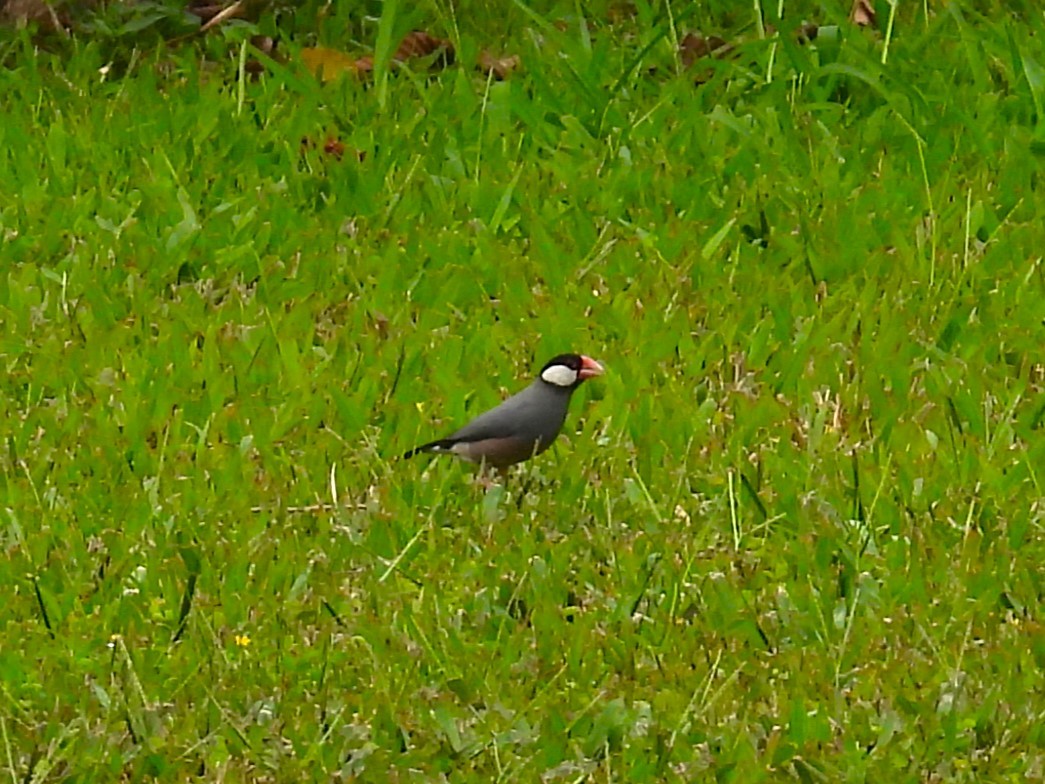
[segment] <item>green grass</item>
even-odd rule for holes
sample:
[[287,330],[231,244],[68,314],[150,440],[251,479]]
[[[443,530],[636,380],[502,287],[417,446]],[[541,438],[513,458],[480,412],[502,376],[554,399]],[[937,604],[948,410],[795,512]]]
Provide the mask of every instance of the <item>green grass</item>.
[[[291,59],[252,82],[237,69],[246,28],[229,27],[187,47],[112,54],[103,41],[73,41],[51,55],[8,31],[0,74],[0,548],[0,770],[13,782],[207,779],[213,781],[1026,781],[1045,769],[1045,633],[1042,622],[1045,503],[1045,212],[1040,171],[1045,153],[1045,22],[1039,10],[983,3],[901,4],[883,65],[884,35],[847,26],[845,3],[825,4],[808,17],[830,26],[813,46],[759,39],[750,4],[638,4],[611,24],[602,7],[386,5],[380,21],[309,14],[284,19]],[[567,433],[552,450],[485,495],[460,463],[394,459],[524,385],[545,358],[570,349],[602,359],[609,372],[575,396]],[[523,72],[502,83],[459,65],[433,75],[407,69],[321,86],[293,63],[312,20],[323,44],[360,52],[350,35],[393,41],[414,26],[455,39],[461,63],[484,47],[522,55]],[[678,74],[672,41],[695,27],[739,43],[737,57],[713,63],[707,84]],[[340,162],[321,149],[336,134],[350,150]]]

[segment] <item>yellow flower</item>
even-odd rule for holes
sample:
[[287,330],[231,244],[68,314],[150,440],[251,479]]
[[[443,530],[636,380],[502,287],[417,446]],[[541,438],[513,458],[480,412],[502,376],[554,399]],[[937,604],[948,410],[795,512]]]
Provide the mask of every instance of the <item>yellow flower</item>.
[[251,643],[251,638],[247,635],[241,635],[237,634],[234,638],[235,644],[240,647],[243,648],[249,647]]

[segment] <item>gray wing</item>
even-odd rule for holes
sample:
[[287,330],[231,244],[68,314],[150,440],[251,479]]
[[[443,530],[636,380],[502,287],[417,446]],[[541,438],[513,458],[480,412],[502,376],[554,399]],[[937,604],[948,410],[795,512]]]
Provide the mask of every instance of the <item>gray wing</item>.
[[447,441],[468,442],[504,438],[517,438],[532,441],[539,440],[547,444],[558,435],[566,416],[570,395],[569,390],[556,390],[541,382],[536,382],[494,408],[482,414],[449,437]]

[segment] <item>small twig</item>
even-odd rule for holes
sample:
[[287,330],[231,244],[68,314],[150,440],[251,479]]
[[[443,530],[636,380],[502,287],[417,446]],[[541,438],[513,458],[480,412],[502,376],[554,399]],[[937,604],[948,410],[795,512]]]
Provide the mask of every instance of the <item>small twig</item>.
[[213,27],[220,24],[229,18],[238,14],[243,8],[244,3],[243,0],[239,0],[222,10],[200,27],[199,33],[206,32]]

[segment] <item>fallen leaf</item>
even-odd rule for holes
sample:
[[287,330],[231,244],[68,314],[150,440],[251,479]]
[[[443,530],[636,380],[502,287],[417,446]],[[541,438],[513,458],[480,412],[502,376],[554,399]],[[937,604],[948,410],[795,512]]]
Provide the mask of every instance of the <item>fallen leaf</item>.
[[515,55],[497,58],[484,49],[480,53],[478,57],[477,67],[484,73],[492,73],[495,78],[502,80],[519,67],[521,63],[520,57]]
[[436,60],[442,68],[453,63],[455,54],[454,47],[450,41],[435,37],[423,31],[416,30],[406,34],[393,55],[393,59],[399,62],[404,62],[411,59],[422,58],[441,51],[441,56]]
[[374,309],[370,314],[373,326],[381,339],[387,339],[389,335],[390,319],[383,313]]
[[63,31],[65,27],[64,20],[60,19],[50,2],[43,0],[8,0],[7,4],[2,4],[0,17],[14,21],[18,25],[25,25],[30,22],[34,22],[39,25],[41,29],[52,31]]
[[691,32],[686,35],[680,43],[680,54],[683,65],[687,68],[691,67],[696,61],[711,56],[717,58],[722,58],[730,52],[733,47],[720,37],[712,35],[706,37],[698,32]]
[[606,12],[608,21],[615,24],[629,21],[635,18],[637,14],[636,4],[630,0],[625,0],[621,2],[612,2]]
[[[368,74],[374,70],[374,58],[368,55],[354,59],[343,52],[325,47],[314,47],[301,49],[302,62],[322,82],[329,82],[347,73]],[[437,55],[433,62],[436,67],[446,67],[455,61],[455,49],[449,40],[437,38],[423,31],[413,31],[405,36],[393,54],[393,61],[400,62]],[[496,57],[484,48],[477,58],[477,68],[484,73],[491,74],[501,81],[521,66],[521,58],[517,55]],[[710,41],[712,52],[718,57],[732,49],[724,40],[716,37],[704,40]],[[683,52],[684,63],[688,56]],[[257,48],[266,51],[261,45]]]
[[323,149],[324,153],[332,156],[341,161],[345,151],[345,144],[338,138],[328,137],[324,144]]
[[204,2],[199,2],[195,3],[190,3],[186,9],[187,12],[200,18],[201,22],[207,22],[219,14],[226,8],[226,4],[222,3]]
[[816,39],[819,33],[819,24],[804,22],[796,30],[796,36],[799,44],[806,44]]
[[250,43],[253,46],[265,55],[272,56],[276,46],[274,39],[269,36],[259,35],[251,36]]
[[321,148],[308,136],[302,137],[300,142],[301,150],[303,154],[318,148],[322,150],[323,154],[334,158],[339,161],[347,154],[353,155],[357,161],[362,162],[366,159],[366,152],[358,149],[348,147],[338,136],[327,134]]
[[[276,57],[276,42],[269,36],[256,35],[251,37],[250,43],[257,51],[266,56],[272,58]],[[245,64],[245,71],[253,77],[257,77],[265,71],[266,67],[260,60],[255,57],[250,57]]]
[[[715,59],[723,59],[733,51],[733,46],[718,36],[705,36],[698,32],[690,32],[681,40],[679,47],[679,52],[681,60],[685,69],[689,69],[698,61],[711,57]],[[696,84],[701,84],[709,80],[714,72],[711,68],[702,69],[693,77]]]
[[876,12],[870,0],[854,0],[851,12],[850,18],[853,23],[858,26],[876,26]]
[[304,65],[319,79],[324,83],[332,81],[348,73],[356,73],[362,70],[358,64],[360,61],[355,60],[348,55],[340,51],[324,47],[311,47],[301,49],[301,55]]

